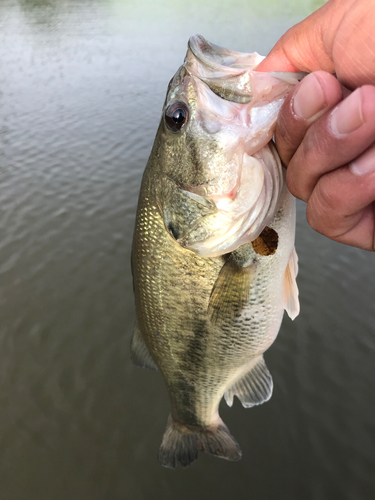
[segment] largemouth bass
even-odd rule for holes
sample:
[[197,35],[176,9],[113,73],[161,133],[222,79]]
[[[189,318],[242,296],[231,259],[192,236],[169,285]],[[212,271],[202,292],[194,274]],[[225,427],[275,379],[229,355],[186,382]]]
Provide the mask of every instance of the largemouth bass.
[[298,291],[296,283],[297,257],[294,248],[295,218],[295,200],[287,190],[283,169],[272,139],[279,110],[285,97],[302,76],[289,73],[259,73],[253,69],[263,58],[256,53],[247,54],[230,51],[209,43],[197,34],[190,38],[184,62],[170,82],[153,148],[142,179],[133,243],[132,256],[137,322],[131,345],[133,361],[139,366],[160,369],[166,383],[171,403],[171,412],[159,452],[159,460],[165,467],[188,466],[201,450],[229,460],[239,460],[242,451],[217,412],[223,395],[230,407],[236,395],[245,408],[260,404],[271,398],[273,382],[262,355],[276,339],[285,309],[293,320],[299,313]]

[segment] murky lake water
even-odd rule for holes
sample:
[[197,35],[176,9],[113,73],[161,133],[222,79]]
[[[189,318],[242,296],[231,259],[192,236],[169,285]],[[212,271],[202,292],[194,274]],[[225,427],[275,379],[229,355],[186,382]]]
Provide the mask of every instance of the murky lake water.
[[317,7],[318,2],[292,0],[263,2],[232,0],[220,5],[212,0],[187,2],[111,0],[1,0],[0,5],[0,210],[1,331],[0,336],[0,500],[159,500],[265,499],[362,500],[375,498],[375,340],[374,321],[375,255],[337,244],[313,232],[305,222],[304,204],[298,204],[297,248],[301,262],[299,278],[301,315],[293,322],[285,318],[280,335],[265,357],[276,384],[271,402],[247,411],[237,401],[231,410],[222,404],[221,415],[243,448],[243,461],[231,463],[202,455],[190,469],[171,471],[162,468],[155,459],[170,409],[161,374],[137,369],[129,361],[129,344],[135,317],[130,268],[130,247],[141,176],[153,142],[168,81],[184,58],[188,36],[197,32],[212,41],[232,49],[267,53],[281,34]]

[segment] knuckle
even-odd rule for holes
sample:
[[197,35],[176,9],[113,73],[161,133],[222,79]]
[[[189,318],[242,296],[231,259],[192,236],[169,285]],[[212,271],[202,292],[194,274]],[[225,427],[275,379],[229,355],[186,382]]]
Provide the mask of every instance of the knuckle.
[[[287,182],[290,192],[296,197],[307,202],[320,179],[325,176],[325,172],[327,168],[327,157],[326,152],[329,147],[329,139],[325,138],[321,132],[310,126],[297,151],[294,154],[287,168]],[[330,205],[330,193],[325,192],[326,187],[323,186],[324,193],[322,195],[326,203]],[[336,189],[333,189],[332,197]]]
[[367,123],[374,123],[375,119],[374,113],[375,111],[375,86],[371,85],[365,85],[361,87],[362,107],[362,113],[364,118]]
[[311,209],[311,202],[309,202],[306,209],[306,218],[308,223],[313,230],[322,234],[324,234],[324,232],[320,227],[320,220],[316,215],[314,209]]
[[286,178],[289,191],[297,198],[307,202],[311,195],[317,181],[317,178],[306,163],[299,149],[293,157],[287,169]]
[[291,167],[288,167],[286,174],[287,185],[290,192],[293,196],[297,198],[302,200],[303,199],[302,194],[299,188],[294,175],[293,176],[293,171]]
[[309,201],[306,208],[306,218],[308,223],[313,230],[322,234],[329,236],[327,233],[327,229],[325,226],[325,213],[321,209],[320,203],[316,201],[315,197],[312,197]]
[[323,133],[322,129],[318,127],[318,123],[315,127],[314,124],[307,130],[307,132],[301,144],[302,150],[302,155],[304,163],[311,169],[316,165],[320,165],[322,159],[325,159],[330,147],[330,139],[327,134]]
[[320,202],[321,211],[325,212],[332,211],[336,212],[340,198],[337,195],[337,190],[331,181],[331,177],[328,175],[321,177],[318,182],[315,189],[316,193],[316,197]]
[[337,186],[335,186],[330,175],[323,176],[325,177],[320,178],[309,200],[306,211],[306,217],[309,224],[314,230],[328,237],[334,237],[339,227],[340,211],[341,201],[340,197],[337,193]]

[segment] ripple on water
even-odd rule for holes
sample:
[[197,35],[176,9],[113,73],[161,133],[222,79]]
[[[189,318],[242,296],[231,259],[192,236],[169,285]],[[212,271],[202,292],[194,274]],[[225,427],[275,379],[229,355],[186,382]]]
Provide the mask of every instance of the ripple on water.
[[243,461],[233,464],[203,456],[192,469],[171,473],[158,467],[156,454],[169,410],[166,392],[159,375],[138,370],[130,364],[128,345],[135,320],[130,267],[130,249],[140,180],[156,133],[167,83],[181,61],[188,36],[198,31],[216,43],[266,53],[280,34],[310,11],[312,2],[288,0],[282,4],[268,0],[258,6],[250,2],[226,2],[220,10],[213,1],[172,3],[105,1],[21,1],[0,3],[0,116],[0,207],[0,308],[0,398],[1,402],[0,455],[2,499],[117,498],[141,499],[148,498],[195,498],[203,499],[288,498],[367,500],[374,497],[375,417],[373,362],[375,351],[373,292],[375,283],[374,255],[328,241],[307,227],[303,203],[298,203],[297,238],[301,315],[292,323],[287,317],[275,345],[265,355],[275,383],[274,397],[266,405],[246,411],[236,403],[232,409],[223,406],[221,414],[243,449]]

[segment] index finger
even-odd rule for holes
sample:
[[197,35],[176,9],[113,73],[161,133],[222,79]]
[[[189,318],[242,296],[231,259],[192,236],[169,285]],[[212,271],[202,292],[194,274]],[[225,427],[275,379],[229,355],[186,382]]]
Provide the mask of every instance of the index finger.
[[275,135],[275,139],[278,152],[285,165],[287,165],[302,141],[310,125],[326,112],[337,104],[341,100],[342,96],[341,86],[335,77],[328,73],[322,71],[318,71],[305,77],[286,98],[280,111],[277,123]]
[[328,55],[330,52],[327,36],[323,36],[325,19],[331,3],[329,2],[305,19],[288,30],[279,40],[268,55],[255,69],[262,72],[275,71],[282,71],[297,72],[301,71],[310,72],[317,70],[323,70],[332,73],[334,72],[334,66],[332,58]]

